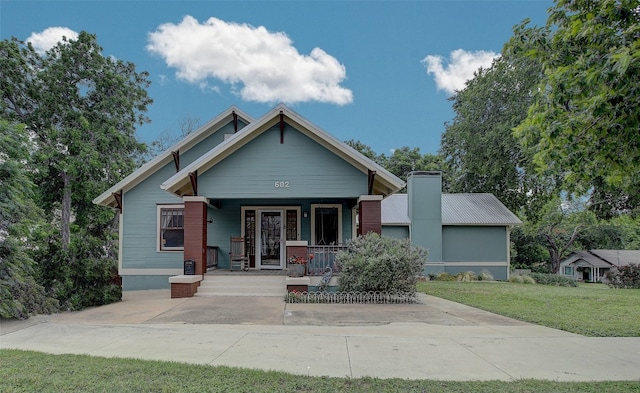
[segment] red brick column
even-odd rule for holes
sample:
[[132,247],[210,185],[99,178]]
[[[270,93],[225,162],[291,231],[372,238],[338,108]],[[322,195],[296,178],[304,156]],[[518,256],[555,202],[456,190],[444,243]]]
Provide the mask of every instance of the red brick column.
[[369,232],[373,232],[381,234],[381,205],[382,195],[366,195],[361,197],[358,199],[359,209],[359,220],[358,235],[365,235]]
[[190,259],[195,261],[195,275],[201,275],[206,273],[206,257],[207,235],[207,207],[206,198],[202,197],[191,197],[187,196],[182,198],[185,202],[184,219],[184,260]]

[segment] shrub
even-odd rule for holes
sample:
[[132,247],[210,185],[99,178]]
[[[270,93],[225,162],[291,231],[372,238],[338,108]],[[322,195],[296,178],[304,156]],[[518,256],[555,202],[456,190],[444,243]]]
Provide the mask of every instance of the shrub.
[[429,277],[431,280],[438,281],[454,281],[456,280],[456,276],[454,276],[446,272],[441,272],[434,274],[430,274]]
[[478,280],[483,281],[494,281],[494,278],[492,274],[485,269],[483,269],[478,277]]
[[531,277],[535,280],[535,282],[539,284],[546,285],[564,286],[569,287],[567,286],[577,287],[577,283],[575,279],[563,276],[553,274],[537,273],[531,273]]
[[526,276],[522,276],[524,285],[525,284],[536,284],[536,281],[531,276],[525,275]]
[[629,288],[640,289],[640,264],[634,263],[616,268],[606,273],[605,277],[605,281],[608,286],[612,288]]
[[514,276],[510,276],[508,281],[511,283],[523,284],[524,282],[523,276],[519,275],[512,275]]
[[457,281],[466,282],[473,281],[477,281],[477,277],[473,271],[467,271],[465,272],[461,272],[456,275]]
[[339,291],[346,291],[415,292],[415,286],[419,275],[426,260],[427,253],[425,249],[412,245],[408,239],[387,238],[371,232],[366,235],[347,241],[347,250],[342,252],[338,256],[340,267]]

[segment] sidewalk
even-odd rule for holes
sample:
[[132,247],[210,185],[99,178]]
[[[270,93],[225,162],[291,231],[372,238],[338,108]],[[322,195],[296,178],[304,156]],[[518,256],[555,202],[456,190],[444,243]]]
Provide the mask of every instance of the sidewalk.
[[26,321],[1,321],[0,348],[12,348],[55,353],[71,353],[110,357],[127,357],[283,371],[304,375],[344,377],[364,377],[454,380],[508,380],[530,378],[565,381],[612,380],[640,380],[640,338],[590,338],[517,321],[433,297],[424,297],[424,304],[406,305],[343,305],[285,304],[281,298],[216,297],[208,298],[169,299],[168,291],[147,291],[126,294],[122,302],[78,312],[36,317]]

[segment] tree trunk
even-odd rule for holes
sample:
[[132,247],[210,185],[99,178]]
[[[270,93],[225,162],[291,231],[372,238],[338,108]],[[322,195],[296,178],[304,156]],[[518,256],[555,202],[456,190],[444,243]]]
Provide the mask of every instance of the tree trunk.
[[63,180],[63,191],[61,211],[61,227],[62,247],[64,251],[68,251],[70,243],[70,231],[71,209],[71,176],[64,171],[60,174]]

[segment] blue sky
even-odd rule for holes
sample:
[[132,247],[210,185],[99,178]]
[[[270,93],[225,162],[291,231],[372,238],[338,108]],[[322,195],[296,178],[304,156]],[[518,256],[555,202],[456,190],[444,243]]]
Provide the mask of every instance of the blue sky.
[[153,122],[138,128],[138,138],[149,143],[165,131],[178,136],[181,124],[188,118],[203,124],[233,104],[257,118],[279,103],[284,102],[316,125],[342,140],[357,139],[370,146],[375,152],[388,154],[401,146],[419,147],[423,153],[436,153],[445,122],[450,122],[454,115],[448,98],[479,65],[490,63],[511,35],[513,26],[529,17],[536,26],[544,24],[551,1],[162,1],[58,1],[0,0],[0,38],[18,37],[46,50],[62,33],[70,35],[84,30],[96,35],[104,54],[135,63],[138,71],[149,71],[152,84],[148,92],[154,100],[147,113]]

